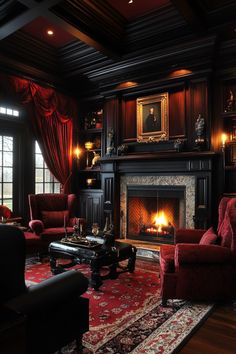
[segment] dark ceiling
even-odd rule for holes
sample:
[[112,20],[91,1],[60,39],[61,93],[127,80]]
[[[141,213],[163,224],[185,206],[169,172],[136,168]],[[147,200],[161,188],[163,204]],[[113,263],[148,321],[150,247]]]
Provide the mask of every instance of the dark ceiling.
[[[128,4],[128,0],[17,0],[0,0],[0,65],[2,69],[22,74],[60,86],[80,94],[90,84],[101,87],[105,90],[111,84],[118,84],[126,80],[135,80],[137,69],[140,77],[145,68],[155,68],[157,73],[169,67],[177,67],[181,68],[189,62],[189,47],[197,60],[201,58],[203,53],[212,56],[216,47],[223,41],[236,39],[236,34],[234,30],[236,26],[236,0],[133,0],[133,4]],[[46,33],[48,29],[53,29],[54,35],[50,37]]]

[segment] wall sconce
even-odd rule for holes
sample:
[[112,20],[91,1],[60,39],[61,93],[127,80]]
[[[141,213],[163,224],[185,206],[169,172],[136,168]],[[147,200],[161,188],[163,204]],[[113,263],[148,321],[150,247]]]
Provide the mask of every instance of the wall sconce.
[[89,165],[89,150],[90,152],[93,148],[93,144],[94,146],[93,142],[89,141],[88,141],[86,142],[85,143],[85,148],[87,151],[86,166],[87,168],[91,167]]
[[226,148],[225,147],[226,142],[228,138],[227,135],[228,134],[222,133],[221,136],[222,149]]
[[74,150],[74,157],[78,160],[79,160],[82,150],[78,147],[77,146]]

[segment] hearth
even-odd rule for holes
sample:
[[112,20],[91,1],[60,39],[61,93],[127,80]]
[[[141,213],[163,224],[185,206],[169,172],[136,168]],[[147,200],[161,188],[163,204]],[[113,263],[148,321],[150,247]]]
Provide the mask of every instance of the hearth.
[[180,228],[194,228],[196,181],[194,176],[180,175],[136,175],[126,175],[120,177],[120,225],[121,237],[130,240],[140,241],[142,243],[156,244],[163,243],[173,243],[175,229]]
[[185,186],[128,186],[127,193],[127,238],[129,239],[147,241],[162,243],[173,243],[175,230],[176,228],[185,227],[186,222],[185,217],[186,214],[185,209]]

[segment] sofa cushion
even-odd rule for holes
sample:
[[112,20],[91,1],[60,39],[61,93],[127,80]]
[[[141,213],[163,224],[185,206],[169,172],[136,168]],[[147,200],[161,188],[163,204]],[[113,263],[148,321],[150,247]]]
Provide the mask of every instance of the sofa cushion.
[[215,232],[214,231],[213,227],[210,227],[203,235],[199,243],[201,245],[207,245],[216,244],[217,240],[217,236]]
[[232,239],[233,233],[230,221],[228,216],[225,216],[225,217],[222,223],[219,231],[219,235],[221,240],[220,244],[224,247],[231,248]]
[[46,228],[63,227],[64,225],[68,226],[67,225],[69,221],[69,211],[67,210],[63,210],[65,211],[42,211],[42,220],[44,224],[44,227]]

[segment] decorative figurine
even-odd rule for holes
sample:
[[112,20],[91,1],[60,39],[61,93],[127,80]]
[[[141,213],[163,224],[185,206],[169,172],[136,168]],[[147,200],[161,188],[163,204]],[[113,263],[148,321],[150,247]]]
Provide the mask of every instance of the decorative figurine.
[[184,143],[184,141],[178,138],[178,140],[177,138],[174,142],[174,149],[178,152],[182,151]]
[[115,141],[114,130],[112,129],[108,132],[107,143],[107,150],[106,154],[110,156],[115,153]]
[[101,157],[99,154],[94,151],[93,152],[94,156],[91,163],[91,166],[94,167],[98,165],[100,161]]
[[225,112],[232,112],[234,109],[234,95],[231,89],[229,91],[229,97],[226,101],[226,105]]
[[198,117],[195,123],[195,132],[196,136],[195,143],[197,149],[199,150],[203,148],[204,148],[205,142],[205,119],[201,116],[200,112],[198,116]]

